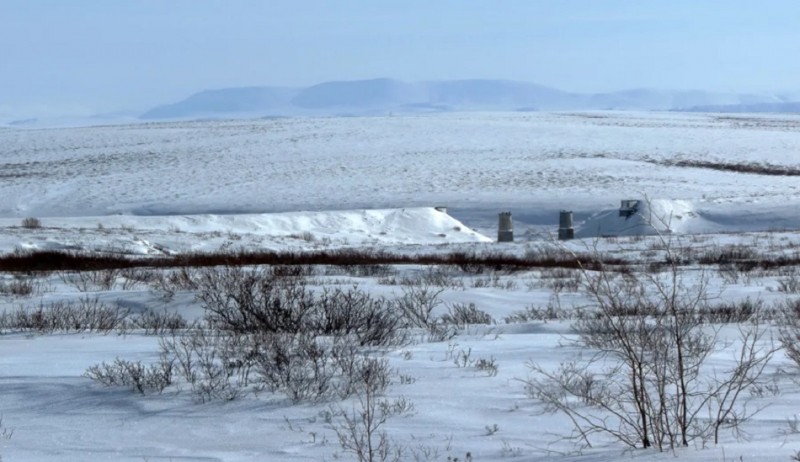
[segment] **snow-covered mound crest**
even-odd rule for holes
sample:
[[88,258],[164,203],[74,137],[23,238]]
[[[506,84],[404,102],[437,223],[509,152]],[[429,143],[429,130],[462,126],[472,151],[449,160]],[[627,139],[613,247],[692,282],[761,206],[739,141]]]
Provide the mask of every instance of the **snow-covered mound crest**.
[[693,204],[684,200],[655,200],[635,199],[633,200],[623,200],[619,209],[605,210],[591,216],[575,231],[575,236],[579,238],[587,238],[609,236],[651,235],[692,232],[702,228],[701,223],[702,219],[695,210]]
[[44,217],[40,219],[42,227],[38,229],[21,229],[19,219],[0,219],[0,252],[9,252],[16,249],[33,250],[113,250],[132,254],[177,253],[195,251],[214,251],[227,248],[251,250],[277,250],[327,247],[395,245],[418,244],[422,245],[479,242],[491,242],[490,238],[477,233],[443,211],[428,207],[417,208],[223,215],[143,216],[118,215],[95,217]]

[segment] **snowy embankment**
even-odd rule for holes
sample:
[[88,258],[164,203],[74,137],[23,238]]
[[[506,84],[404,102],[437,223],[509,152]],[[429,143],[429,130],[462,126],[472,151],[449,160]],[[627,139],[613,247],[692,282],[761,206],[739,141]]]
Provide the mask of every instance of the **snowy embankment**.
[[16,250],[94,250],[136,254],[170,254],[196,251],[239,250],[293,250],[332,247],[404,245],[426,245],[491,242],[488,238],[472,230],[443,211],[432,208],[409,208],[405,209],[393,209],[234,215],[148,216],[124,216],[40,218],[41,228],[31,229],[21,228],[19,219],[0,219],[0,253]]
[[576,224],[575,237],[580,238],[590,238],[608,236],[660,235],[671,234],[701,234],[791,230],[800,229],[800,215],[787,211],[786,206],[753,206],[747,207],[735,206],[713,209],[699,207],[690,201],[682,200],[652,199],[635,200],[636,205],[628,214],[618,209],[608,209],[592,214],[587,218]]

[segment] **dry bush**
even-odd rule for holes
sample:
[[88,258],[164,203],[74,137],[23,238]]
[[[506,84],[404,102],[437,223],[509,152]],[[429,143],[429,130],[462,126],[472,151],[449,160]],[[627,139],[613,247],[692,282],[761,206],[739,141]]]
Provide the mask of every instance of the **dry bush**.
[[357,405],[350,412],[341,407],[331,408],[330,415],[337,418],[331,419],[330,428],[335,432],[343,450],[354,455],[359,462],[386,462],[403,460],[403,448],[390,438],[384,427],[390,417],[414,413],[413,404],[404,398],[389,400],[380,398],[389,384],[384,376],[385,365],[375,360],[369,360],[364,364],[356,384]]
[[196,268],[188,267],[177,268],[157,271],[153,270],[149,271],[150,276],[143,276],[148,278],[147,283],[152,290],[162,294],[163,298],[168,300],[173,298],[175,294],[180,291],[194,291],[198,289],[198,282],[197,280],[199,272]]
[[94,381],[109,387],[116,386],[127,387],[143,395],[155,392],[160,393],[172,383],[173,364],[169,361],[162,361],[154,365],[146,366],[139,361],[133,362],[118,358],[112,363],[102,363],[90,367],[83,375]]
[[477,308],[474,303],[465,304],[459,303],[454,303],[448,307],[448,313],[443,314],[440,319],[443,323],[453,325],[459,328],[464,328],[469,325],[480,324],[494,324],[494,319],[487,313]]
[[791,300],[786,300],[780,310],[780,318],[781,322],[780,333],[780,342],[784,349],[786,356],[800,368],[800,299],[793,299]]
[[12,438],[13,434],[13,430],[7,427],[4,422],[1,414],[0,416],[0,440],[9,440]]
[[158,312],[149,308],[142,312],[129,317],[126,329],[142,329],[146,335],[154,335],[173,334],[178,331],[188,329],[190,326],[189,322],[179,314],[165,310]]
[[711,304],[701,307],[696,314],[701,322],[710,323],[745,323],[752,319],[753,316],[760,316],[762,320],[768,315],[767,310],[763,307],[763,303],[759,300],[754,301],[748,298],[738,302],[722,302],[711,305]]
[[706,265],[716,264],[719,265],[732,264],[768,258],[766,256],[758,253],[753,247],[740,244],[728,244],[730,245],[716,246],[708,249],[697,257],[698,263]]
[[7,282],[0,280],[0,294],[10,295],[16,297],[28,297],[41,292],[44,290],[43,285],[39,280],[33,277],[21,276],[16,276],[9,282]]
[[366,278],[367,277],[386,277],[393,273],[393,269],[392,266],[385,264],[361,264],[357,265],[332,265],[325,268],[326,275],[340,275],[342,274],[354,277]]
[[438,298],[445,289],[436,289],[426,286],[410,286],[403,289],[403,294],[395,302],[397,308],[402,315],[407,326],[411,327],[428,328],[436,323],[436,318],[433,313],[443,302]]
[[326,289],[315,298],[315,307],[309,321],[311,330],[320,334],[341,336],[354,335],[360,345],[383,346],[398,344],[404,342],[404,337],[401,332],[401,319],[394,308],[394,303],[383,298],[375,298],[354,286],[346,290],[336,288],[332,290]]
[[579,291],[581,284],[581,272],[577,270],[562,268],[553,268],[541,270],[540,283],[540,287],[548,288],[556,292],[575,292]]
[[388,386],[391,372],[386,361],[365,357],[355,336],[320,337],[310,333],[282,333],[268,332],[245,334],[205,329],[195,329],[185,333],[177,333],[162,337],[160,341],[162,356],[174,362],[177,373],[188,383],[196,400],[203,402],[213,399],[233,400],[249,389],[254,391],[265,390],[284,395],[294,403],[346,398],[356,392],[356,386],[368,365],[372,374],[380,377]]
[[126,268],[121,270],[119,274],[122,278],[121,287],[122,290],[131,290],[141,286],[147,286],[149,285],[158,278],[158,273],[153,270],[137,268]]
[[249,384],[249,373],[254,363],[250,358],[254,350],[249,337],[204,329],[195,329],[183,334],[176,333],[169,336],[161,336],[160,343],[162,357],[173,363],[179,374],[189,385],[196,401],[203,402],[213,399],[232,400],[240,396]]
[[590,446],[594,435],[603,434],[631,447],[654,447],[661,450],[684,446],[697,439],[718,443],[720,431],[729,427],[735,432],[754,413],[746,405],[746,391],[760,384],[763,372],[776,350],[765,327],[760,324],[758,312],[750,313],[750,322],[741,324],[733,365],[729,370],[721,371],[706,363],[711,354],[732,347],[718,342],[716,329],[708,325],[701,312],[708,312],[707,277],[701,273],[687,279],[679,266],[678,259],[670,258],[670,241],[664,241],[668,263],[662,272],[625,273],[602,271],[584,272],[584,290],[595,305],[590,315],[582,317],[573,325],[578,334],[576,342],[589,356],[575,356],[553,371],[534,363],[528,364],[533,374],[524,382],[529,396],[541,401],[547,410],[564,414],[571,420],[574,432],[569,436],[581,445]]
[[487,374],[488,376],[493,377],[497,375],[499,370],[499,367],[495,358],[491,357],[489,358],[478,358],[474,363],[474,367],[478,370],[483,372]]
[[21,225],[23,228],[30,229],[37,229],[42,227],[42,223],[41,222],[38,218],[32,217],[27,217],[22,220]]
[[111,290],[116,282],[118,277],[122,275],[122,269],[105,269],[96,271],[72,271],[68,272],[62,271],[58,273],[62,282],[75,288],[80,292],[99,291],[106,291]]
[[261,332],[286,333],[297,333],[305,330],[307,317],[314,308],[314,294],[306,288],[307,283],[304,278],[294,275],[284,275],[284,268],[276,267],[247,269],[240,267],[225,266],[200,270],[197,279],[199,292],[197,296],[206,312],[206,320],[213,328],[245,334]]
[[71,302],[56,302],[31,308],[19,307],[11,312],[3,312],[0,316],[0,328],[11,330],[19,330],[43,333],[62,332],[107,332],[124,327],[129,312],[125,309],[115,306],[108,305],[96,298],[85,297],[77,301]]
[[447,266],[439,265],[429,266],[423,271],[410,274],[406,274],[402,276],[388,275],[379,278],[378,283],[384,285],[414,286],[421,287],[433,287],[457,289],[464,289],[464,283],[462,279],[456,277]]
[[518,310],[503,318],[506,324],[525,323],[533,321],[547,321],[580,319],[587,313],[581,308],[577,308],[566,309],[551,301],[546,307],[537,307],[532,305],[527,307],[523,310]]
[[294,272],[295,268],[279,267],[249,270],[236,267],[223,267],[200,271],[198,278],[199,298],[206,312],[206,321],[214,328],[245,334],[260,333],[286,333],[293,334],[308,333],[316,335],[353,335],[361,345],[371,345],[376,346],[394,344],[402,339],[400,331],[402,324],[394,303],[381,298],[375,298],[354,286],[346,290],[339,288],[315,292],[307,288],[307,281],[303,272]]
[[798,274],[798,271],[793,269],[793,270],[785,276],[778,279],[778,291],[786,293],[791,293],[793,294],[800,293],[800,274]]

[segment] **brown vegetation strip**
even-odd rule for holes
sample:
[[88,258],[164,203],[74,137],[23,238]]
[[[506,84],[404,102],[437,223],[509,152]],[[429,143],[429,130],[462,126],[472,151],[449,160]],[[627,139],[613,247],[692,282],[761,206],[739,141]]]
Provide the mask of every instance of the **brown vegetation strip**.
[[629,262],[618,258],[605,257],[601,260],[591,256],[577,256],[566,254],[544,253],[540,255],[521,257],[496,253],[479,253],[459,252],[448,254],[398,255],[380,251],[344,249],[338,250],[307,252],[277,252],[195,253],[172,256],[146,257],[59,251],[43,251],[9,254],[0,256],[0,271],[9,272],[54,271],[89,271],[122,268],[145,267],[155,268],[188,267],[268,265],[328,265],[347,266],[401,264],[432,265],[456,265],[466,272],[478,273],[486,269],[508,271],[538,268],[582,268],[594,270],[606,266],[624,267]]
[[659,165],[667,166],[708,169],[738,173],[777,176],[800,176],[800,168],[790,166],[786,166],[758,163],[733,163],[715,162],[695,160],[661,161],[650,160],[648,162]]

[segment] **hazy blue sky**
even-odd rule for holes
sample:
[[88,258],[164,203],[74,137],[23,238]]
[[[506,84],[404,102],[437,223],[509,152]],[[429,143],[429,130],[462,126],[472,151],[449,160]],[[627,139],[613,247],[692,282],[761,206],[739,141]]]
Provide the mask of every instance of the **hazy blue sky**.
[[605,91],[639,87],[749,91],[800,90],[800,0],[779,0],[373,0],[0,0],[0,114],[50,110],[86,112],[147,108],[158,103],[177,101],[199,90],[232,86],[267,85],[301,86],[323,81],[383,77],[413,80],[468,78],[499,78],[529,81],[573,91]]

